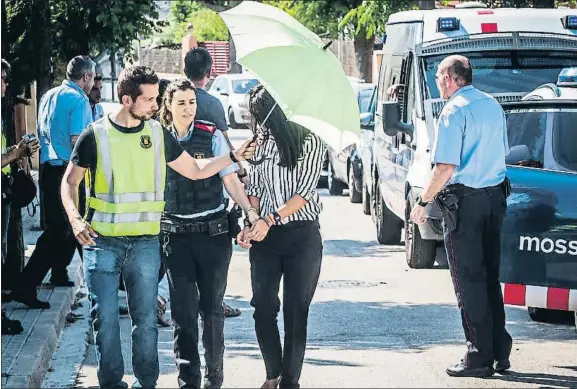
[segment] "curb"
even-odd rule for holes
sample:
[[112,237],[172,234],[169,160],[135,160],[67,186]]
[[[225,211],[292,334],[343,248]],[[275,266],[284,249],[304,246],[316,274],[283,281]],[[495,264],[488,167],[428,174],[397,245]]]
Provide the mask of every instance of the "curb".
[[54,288],[48,300],[51,305],[50,309],[42,311],[33,327],[29,333],[19,354],[7,375],[2,381],[2,388],[40,388],[47,372],[51,365],[53,356],[58,346],[60,335],[66,323],[66,317],[71,311],[71,306],[75,300],[76,295],[83,281],[82,263],[79,255],[76,253],[68,269],[69,276],[76,286],[72,288]]

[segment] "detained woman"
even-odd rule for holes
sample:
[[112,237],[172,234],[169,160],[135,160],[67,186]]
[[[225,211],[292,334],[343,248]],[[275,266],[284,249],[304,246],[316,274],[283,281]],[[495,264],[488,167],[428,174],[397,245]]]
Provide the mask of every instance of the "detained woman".
[[[245,222],[245,227],[236,239],[243,248],[250,248],[251,278],[253,294],[251,304],[255,309],[254,315],[256,335],[265,364],[267,378],[262,388],[298,388],[306,346],[309,307],[316,289],[321,267],[323,246],[318,217],[322,207],[316,188],[320,175],[324,148],[321,140],[305,128],[288,122],[286,116],[266,89],[260,86],[250,92],[249,109],[254,119],[255,131],[262,138],[255,153],[257,160],[264,161],[251,169],[250,176],[249,198],[252,206],[258,210],[261,217],[257,222]],[[281,277],[283,277],[284,350],[282,349],[277,321],[277,316],[280,309],[279,288]]]
[[[180,175],[170,169],[167,170],[165,198],[166,203],[164,216],[161,222],[160,240],[164,265],[168,275],[171,306],[171,316],[174,327],[174,351],[178,371],[178,383],[180,387],[201,388],[201,364],[198,349],[198,314],[203,318],[203,343],[205,350],[205,388],[220,388],[223,382],[224,320],[222,305],[227,282],[227,275],[232,253],[232,237],[228,230],[233,231],[235,226],[229,224],[228,212],[225,205],[224,187],[233,200],[242,207],[250,220],[255,221],[259,218],[258,213],[251,206],[243,186],[236,173],[238,167],[232,166],[207,179],[195,181],[181,179]],[[166,89],[160,115],[162,125],[174,136],[188,153],[196,158],[210,158],[229,154],[230,150],[223,135],[212,122],[195,121],[196,107],[196,97],[194,85],[188,79],[180,79],[172,82]]]

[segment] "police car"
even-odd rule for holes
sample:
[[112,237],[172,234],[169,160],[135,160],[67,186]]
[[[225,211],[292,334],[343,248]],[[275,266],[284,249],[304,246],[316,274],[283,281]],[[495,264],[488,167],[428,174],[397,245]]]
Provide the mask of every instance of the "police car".
[[577,327],[577,130],[575,126],[577,119],[577,67],[561,70],[556,84],[545,84],[526,95],[520,102],[502,103],[507,116],[507,128],[511,152],[507,158],[507,175],[511,181],[512,189],[503,226],[501,247],[502,252],[500,276],[505,304],[527,306],[533,320],[548,320],[549,310],[573,311]]

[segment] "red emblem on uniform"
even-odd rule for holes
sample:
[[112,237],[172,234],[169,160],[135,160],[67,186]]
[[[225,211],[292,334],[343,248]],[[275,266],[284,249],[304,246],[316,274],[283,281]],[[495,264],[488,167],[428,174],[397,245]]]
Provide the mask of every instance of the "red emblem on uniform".
[[217,129],[215,125],[209,122],[198,121],[196,122],[195,123],[195,128],[197,128],[204,131],[211,133],[209,134],[214,134],[214,133],[216,130]]

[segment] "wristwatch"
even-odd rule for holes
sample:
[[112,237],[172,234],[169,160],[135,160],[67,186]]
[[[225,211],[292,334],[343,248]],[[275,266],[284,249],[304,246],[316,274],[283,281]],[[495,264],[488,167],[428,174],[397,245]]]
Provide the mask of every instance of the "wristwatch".
[[430,203],[428,202],[424,202],[421,197],[422,196],[418,196],[417,198],[417,202],[419,206],[424,207],[425,207]]
[[246,212],[246,216],[248,220],[252,223],[257,222],[255,221],[259,220],[260,216],[256,210],[255,208],[251,207]]

